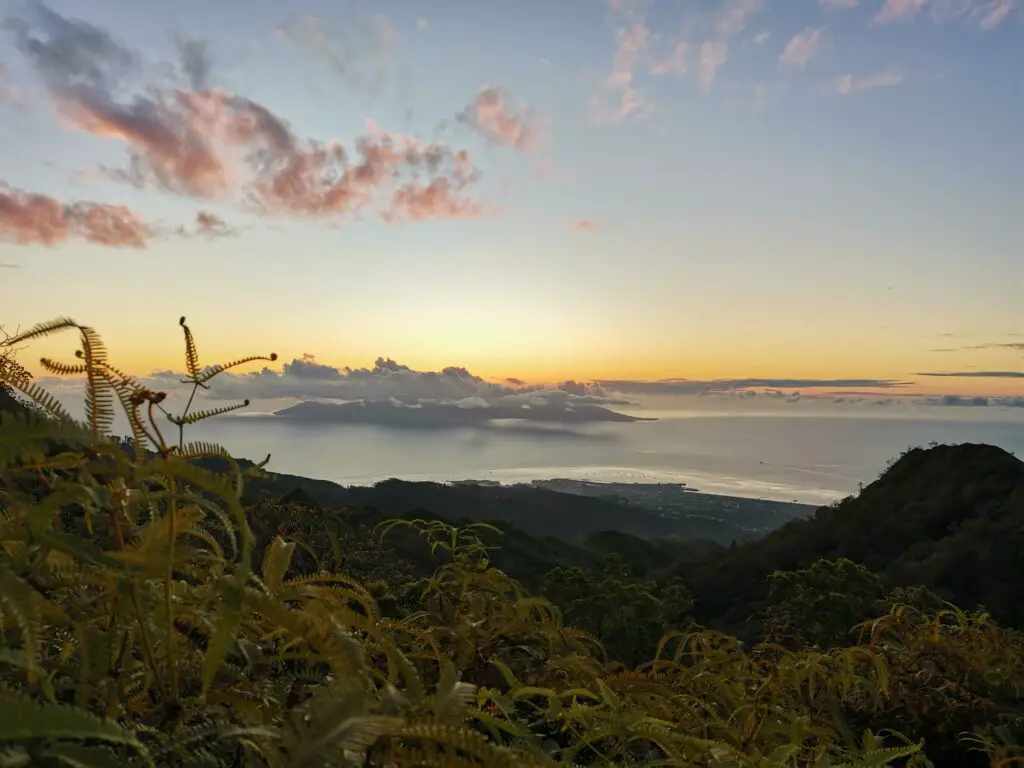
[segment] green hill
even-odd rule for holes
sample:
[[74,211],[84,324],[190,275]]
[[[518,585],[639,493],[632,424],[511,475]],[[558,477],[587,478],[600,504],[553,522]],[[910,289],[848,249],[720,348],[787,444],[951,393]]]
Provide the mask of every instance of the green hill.
[[983,605],[1005,624],[1024,627],[1024,463],[1002,449],[987,445],[964,444],[909,450],[857,496],[818,510],[811,519],[788,523],[759,540],[707,556],[677,568],[697,597],[698,619],[737,629],[762,605],[767,595],[767,578],[773,571],[806,568],[818,559],[847,558],[879,574],[888,585],[924,585],[965,608]]

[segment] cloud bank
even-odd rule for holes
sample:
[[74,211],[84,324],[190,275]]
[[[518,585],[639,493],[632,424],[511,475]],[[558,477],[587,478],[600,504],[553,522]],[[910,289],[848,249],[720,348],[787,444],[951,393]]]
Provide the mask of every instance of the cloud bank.
[[874,389],[895,389],[910,386],[912,382],[884,379],[815,379],[793,378],[746,378],[711,380],[670,379],[652,381],[646,380],[598,380],[598,384],[605,390],[624,394],[657,396],[674,395],[693,395],[719,393],[736,393],[764,389],[770,390],[832,388]]
[[960,372],[927,372],[915,374],[920,376],[933,377],[956,378],[969,378],[1024,379],[1024,371],[962,371]]
[[53,245],[75,237],[99,245],[143,248],[151,237],[151,230],[136,213],[125,206],[83,201],[66,204],[46,195],[29,193],[0,185],[0,240],[24,245],[31,244]]
[[[467,151],[436,139],[428,141],[387,131],[368,120],[368,130],[348,143],[304,137],[270,107],[239,94],[212,86],[210,46],[204,41],[177,40],[178,60],[171,76],[135,83],[147,71],[136,53],[104,30],[77,19],[65,17],[37,1],[23,15],[7,18],[2,27],[42,82],[63,126],[124,144],[128,161],[120,167],[99,169],[104,176],[139,187],[153,188],[186,198],[227,203],[264,216],[352,218],[367,216],[390,222],[479,217],[485,208],[469,191],[481,174]],[[492,143],[527,152],[544,142],[535,112],[513,108],[507,91],[492,85],[481,89],[461,118]],[[111,206],[75,213],[84,223],[72,221],[71,210],[65,207],[65,223],[55,222],[48,233],[42,223],[25,223],[26,210],[8,211],[8,237],[19,242],[58,242],[62,228],[83,230],[83,236],[97,241],[117,237],[136,246],[144,240],[141,224],[129,231],[122,222],[116,236],[106,236],[97,216],[116,213]],[[287,41],[310,49],[343,75],[355,77],[361,49],[352,39],[340,51],[324,30],[305,16],[292,18],[279,32]],[[224,226],[200,212],[195,228],[207,234],[224,233]],[[10,198],[7,207],[35,205],[40,202]],[[377,50],[386,36],[377,25],[378,37],[366,43]]]
[[[222,374],[211,383],[211,396],[220,399],[272,400],[281,399],[381,402],[393,401],[409,405],[429,403],[442,404],[470,404],[532,406],[583,404],[596,405],[629,405],[632,401],[609,395],[599,384],[569,381],[552,386],[529,385],[519,379],[511,378],[498,382],[485,379],[472,373],[464,367],[450,366],[437,371],[418,371],[389,358],[378,358],[372,367],[338,368],[318,362],[314,355],[307,354],[283,364],[279,372],[268,367],[250,374]],[[171,370],[150,375],[147,382],[156,389],[174,389],[182,375]]]

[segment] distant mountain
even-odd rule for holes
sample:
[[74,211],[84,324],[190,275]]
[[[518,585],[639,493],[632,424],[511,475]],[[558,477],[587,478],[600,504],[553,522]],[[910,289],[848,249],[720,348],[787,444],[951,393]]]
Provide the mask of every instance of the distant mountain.
[[443,403],[418,403],[410,405],[396,401],[360,401],[341,404],[307,401],[276,412],[274,416],[314,423],[354,423],[398,427],[443,428],[474,426],[497,420],[514,420],[560,424],[574,424],[596,422],[633,422],[650,420],[619,413],[598,405],[581,403],[537,403],[526,406],[519,404],[488,403],[481,401],[463,404]]
[[857,496],[818,510],[812,518],[788,523],[760,539],[679,567],[679,571],[699,599],[697,607],[700,619],[737,629],[762,605],[767,593],[767,576],[774,571],[806,568],[819,558],[848,558],[876,572],[891,586],[925,585],[963,608],[983,605],[1002,623],[1024,628],[1024,463],[1002,449],[988,445],[964,444],[910,450]]

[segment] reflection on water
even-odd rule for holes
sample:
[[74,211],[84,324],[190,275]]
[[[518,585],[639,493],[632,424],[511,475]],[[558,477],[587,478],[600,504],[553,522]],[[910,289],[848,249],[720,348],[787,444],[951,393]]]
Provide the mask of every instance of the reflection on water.
[[682,419],[663,412],[659,421],[632,424],[604,423],[569,428],[507,423],[484,429],[413,430],[380,428],[368,425],[300,425],[276,419],[222,419],[197,426],[192,438],[217,440],[237,455],[256,459],[272,452],[271,469],[352,484],[365,484],[392,477],[420,480],[486,479],[509,482],[555,477],[630,482],[683,482],[705,492],[823,504],[857,491],[858,485],[875,479],[888,460],[908,448],[936,442],[986,442],[1024,454],[1024,414],[1008,413],[1001,422],[989,414],[951,418],[945,411],[938,417],[878,415],[866,410],[859,418],[825,413],[777,414],[688,414]]

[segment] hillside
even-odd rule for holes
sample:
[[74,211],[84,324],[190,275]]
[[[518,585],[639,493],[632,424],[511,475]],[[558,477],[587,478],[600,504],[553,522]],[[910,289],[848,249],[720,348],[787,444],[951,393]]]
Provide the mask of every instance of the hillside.
[[857,496],[818,510],[810,519],[790,522],[759,540],[680,566],[678,570],[698,597],[697,618],[735,629],[762,605],[767,595],[767,576],[774,571],[805,568],[820,558],[847,558],[874,571],[891,585],[925,585],[963,607],[985,606],[1003,623],[1024,627],[1024,463],[1002,449],[987,445],[966,444],[910,450]]
[[[671,537],[717,543],[725,546],[752,538],[761,532],[775,527],[797,511],[812,512],[813,508],[790,504],[739,500],[702,495],[701,514],[670,514],[611,499],[584,496],[525,485],[503,486],[417,482],[390,480],[371,486],[343,486],[327,481],[275,473],[272,480],[255,482],[248,485],[248,496],[255,499],[264,492],[276,498],[300,489],[322,505],[334,507],[374,508],[389,517],[428,511],[451,520],[504,521],[536,537],[554,536],[569,541],[579,541],[596,532],[614,530],[642,537]],[[756,530],[751,525],[752,515],[759,519]]]

